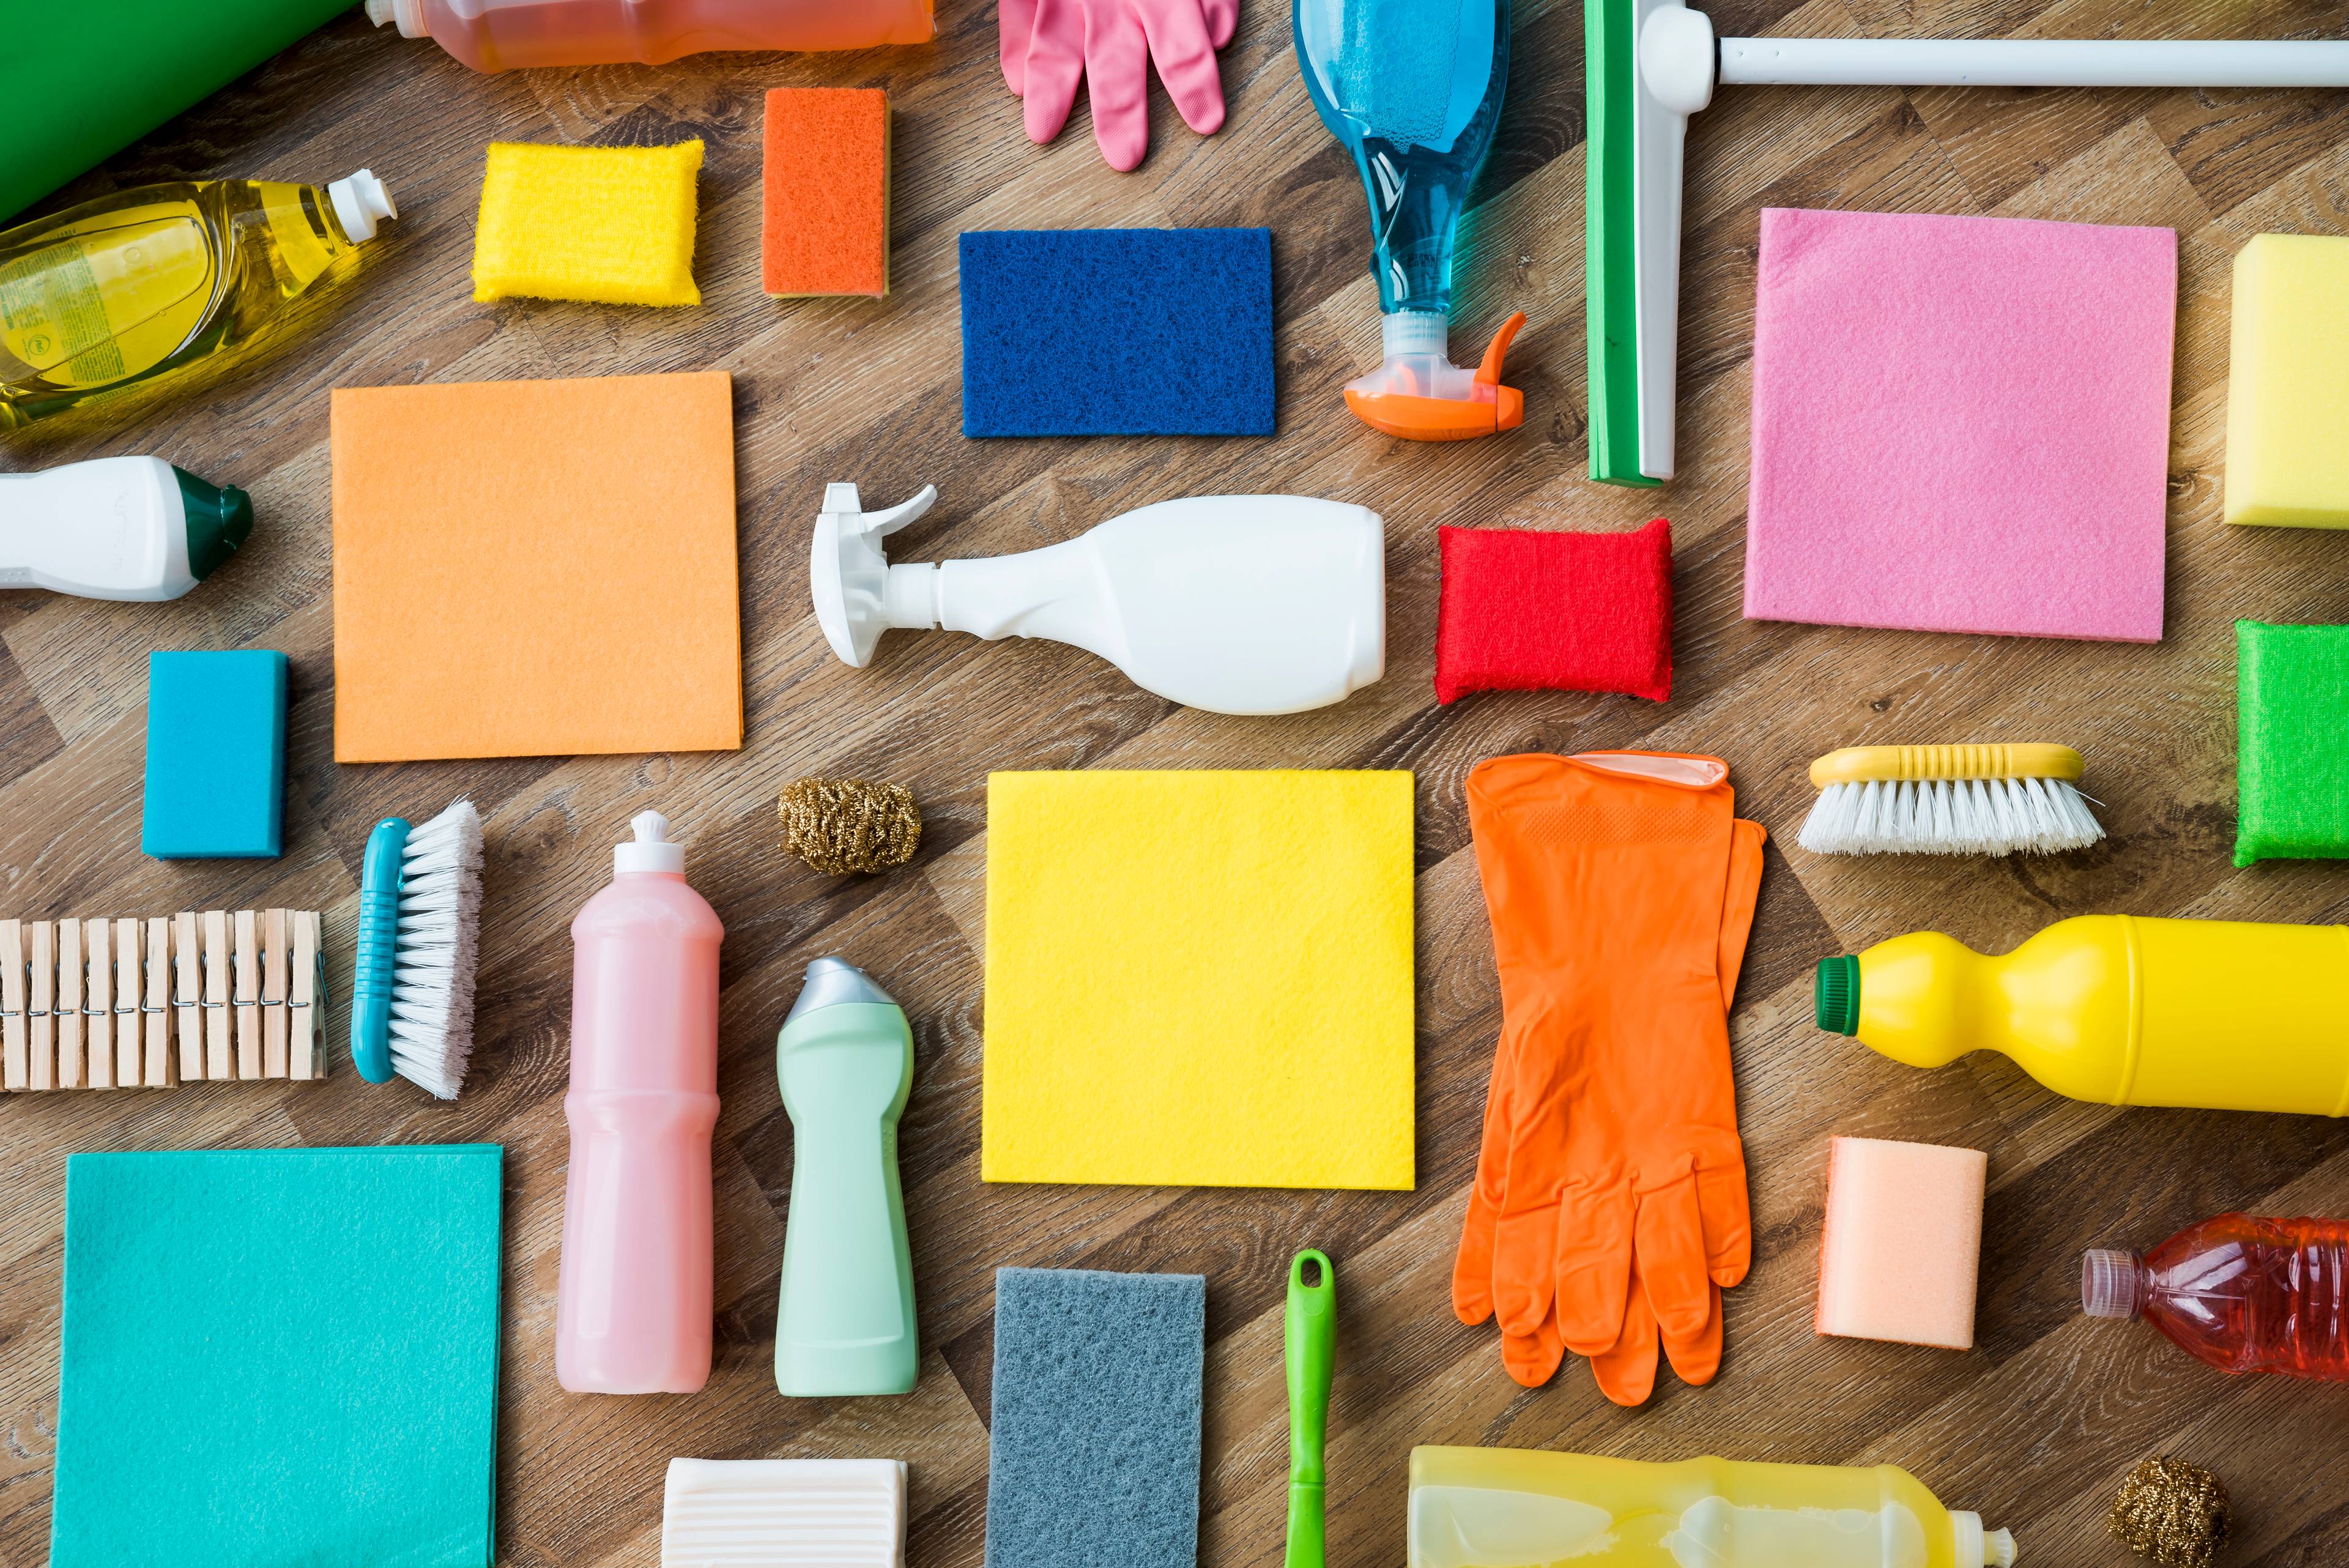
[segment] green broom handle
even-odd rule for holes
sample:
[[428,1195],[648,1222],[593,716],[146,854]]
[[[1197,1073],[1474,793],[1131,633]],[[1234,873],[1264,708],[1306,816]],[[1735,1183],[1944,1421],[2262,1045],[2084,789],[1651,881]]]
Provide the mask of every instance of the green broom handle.
[[1335,1303],[1333,1272],[1329,1259],[1319,1251],[1305,1250],[1292,1259],[1284,1318],[1284,1348],[1290,1415],[1290,1484],[1285,1568],[1324,1568],[1326,1484],[1325,1452],[1327,1419],[1334,1362]]

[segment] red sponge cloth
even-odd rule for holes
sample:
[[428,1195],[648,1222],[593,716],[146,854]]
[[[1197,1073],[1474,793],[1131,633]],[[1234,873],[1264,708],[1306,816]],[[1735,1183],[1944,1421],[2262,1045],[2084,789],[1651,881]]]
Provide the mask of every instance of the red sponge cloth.
[[1440,531],[1442,576],[1434,688],[1442,704],[1478,690],[1558,690],[1618,692],[1664,701],[1671,692],[1671,525],[1659,517],[1635,532],[1599,534],[1444,527]]

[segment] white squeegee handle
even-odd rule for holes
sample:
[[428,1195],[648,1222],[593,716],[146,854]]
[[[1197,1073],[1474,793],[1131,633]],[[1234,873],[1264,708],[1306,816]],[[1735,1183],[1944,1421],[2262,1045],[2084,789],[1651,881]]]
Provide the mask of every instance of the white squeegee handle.
[[1719,41],[1718,81],[1723,84],[2004,87],[2222,87],[2269,88],[2349,86],[2349,42],[2303,41],[1938,40],[1728,37]]

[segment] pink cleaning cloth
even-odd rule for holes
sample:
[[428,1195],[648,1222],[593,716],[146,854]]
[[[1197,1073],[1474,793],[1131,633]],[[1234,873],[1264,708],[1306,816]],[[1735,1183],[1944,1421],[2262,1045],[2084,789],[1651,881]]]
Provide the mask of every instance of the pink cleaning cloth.
[[1748,618],[1976,633],[2158,642],[2163,631],[2165,511],[2178,257],[2175,231],[2012,219],[1764,209],[1760,221],[1745,598]]
[[1830,1164],[1815,1328],[1817,1333],[1965,1350],[1972,1347],[1987,1155],[1975,1149],[1837,1136],[1830,1139]]

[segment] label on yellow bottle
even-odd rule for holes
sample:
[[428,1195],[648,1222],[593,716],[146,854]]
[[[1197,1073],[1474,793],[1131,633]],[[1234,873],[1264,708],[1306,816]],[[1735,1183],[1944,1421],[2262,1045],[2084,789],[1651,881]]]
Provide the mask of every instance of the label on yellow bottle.
[[204,317],[217,268],[202,223],[182,206],[165,204],[104,214],[88,231],[60,234],[52,242],[0,266],[0,379],[19,383],[36,379],[61,390],[92,388],[142,374],[182,346]]

